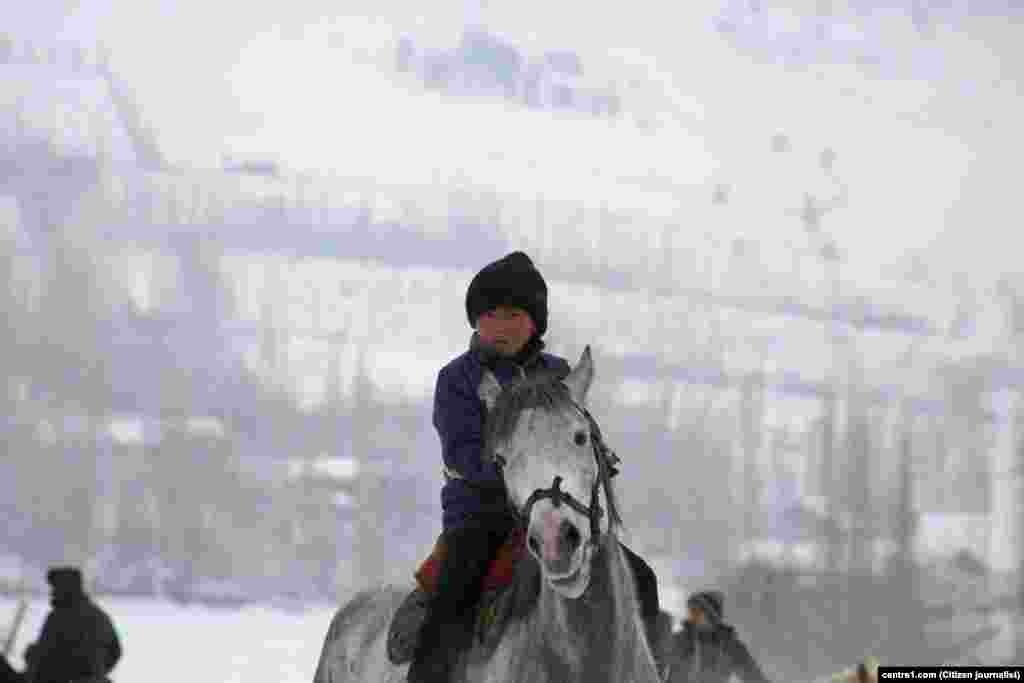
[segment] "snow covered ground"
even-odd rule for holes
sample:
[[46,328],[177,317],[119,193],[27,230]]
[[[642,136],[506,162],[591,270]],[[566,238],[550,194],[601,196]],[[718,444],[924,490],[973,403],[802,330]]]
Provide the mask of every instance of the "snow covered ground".
[[[308,683],[312,678],[320,651],[334,608],[327,605],[314,607],[302,612],[256,606],[239,609],[216,609],[198,606],[185,606],[153,599],[113,598],[100,596],[95,600],[112,616],[122,641],[125,655],[112,676],[117,683],[178,683],[185,681],[220,683]],[[22,655],[26,646],[37,637],[48,609],[46,601],[38,598],[31,603],[22,626],[10,661],[18,670],[24,667]],[[661,591],[663,607],[677,615],[685,599],[681,591],[665,585]],[[0,596],[0,636],[5,636],[16,609],[16,600]]]
[[[331,606],[316,607],[300,613],[265,607],[220,610],[196,606],[185,606],[154,600],[99,597],[96,601],[111,614],[122,640],[125,655],[112,676],[117,683],[144,681],[151,683],[177,683],[183,681],[200,681],[214,683],[308,683],[312,678],[319,653],[333,610]],[[43,599],[31,602],[10,661],[19,670],[24,666],[22,654],[26,646],[37,637],[49,607]],[[0,597],[0,630],[6,631],[15,612],[16,601]]]

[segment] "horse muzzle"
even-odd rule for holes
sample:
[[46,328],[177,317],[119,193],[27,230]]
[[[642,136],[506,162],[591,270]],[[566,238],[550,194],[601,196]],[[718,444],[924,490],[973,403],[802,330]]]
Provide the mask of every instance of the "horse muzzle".
[[529,551],[539,563],[543,576],[553,589],[567,598],[578,598],[585,590],[589,582],[589,565],[591,542],[588,528],[573,518],[579,515],[566,509],[544,506],[548,509],[536,509],[536,519],[531,522],[528,532],[528,543]]

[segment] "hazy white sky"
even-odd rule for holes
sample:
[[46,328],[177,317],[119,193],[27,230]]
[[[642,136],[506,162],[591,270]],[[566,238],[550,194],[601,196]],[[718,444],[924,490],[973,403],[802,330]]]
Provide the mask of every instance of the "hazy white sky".
[[[920,39],[906,18],[894,15],[856,25],[838,21],[848,41],[865,41],[884,56],[887,72],[882,76],[848,65],[787,68],[760,56],[740,52],[711,30],[711,19],[725,3],[606,3],[524,1],[474,4],[459,0],[433,2],[417,16],[406,2],[299,0],[287,3],[257,3],[234,0],[48,0],[3,21],[17,33],[103,41],[111,48],[115,68],[130,81],[170,160],[187,165],[213,166],[226,151],[277,157],[292,167],[388,174],[392,168],[466,163],[493,150],[561,165],[565,152],[552,152],[552,141],[568,139],[565,126],[544,115],[509,114],[494,106],[456,106],[417,96],[338,55],[369,45],[384,45],[399,31],[415,28],[439,46],[453,46],[467,15],[536,49],[571,47],[593,62],[611,52],[676,102],[676,121],[655,138],[580,132],[571,151],[599,163],[652,168],[686,186],[722,180],[735,186],[736,207],[728,219],[749,233],[791,230],[796,222],[784,212],[798,206],[803,191],[824,187],[815,159],[825,145],[837,150],[836,170],[850,186],[850,205],[827,223],[857,260],[899,263],[909,251],[921,250],[948,268],[979,274],[1017,268],[1019,212],[1011,192],[1024,147],[1018,122],[1024,119],[1019,92],[1022,84],[1021,16],[969,19]],[[766,3],[768,32],[798,25],[809,3]],[[793,147],[788,155],[771,154],[768,142],[776,131],[791,136]],[[694,208],[694,224],[709,222],[708,206]],[[756,32],[749,27],[739,36],[748,43]],[[519,121],[530,137],[514,134]]]

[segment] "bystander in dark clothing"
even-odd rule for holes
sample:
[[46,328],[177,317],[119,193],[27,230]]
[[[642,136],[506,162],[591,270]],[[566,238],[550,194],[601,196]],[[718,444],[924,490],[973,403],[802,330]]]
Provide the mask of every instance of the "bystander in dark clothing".
[[40,637],[26,654],[28,667],[24,676],[24,683],[98,683],[109,680],[107,676],[119,661],[122,654],[121,644],[110,617],[85,594],[80,570],[70,567],[60,567],[49,570],[47,580],[51,587],[51,610],[44,623]]
[[722,619],[723,596],[719,591],[705,591],[694,594],[688,601],[689,616],[683,623],[683,629],[673,636],[673,655],[671,659],[671,683],[726,683],[733,675],[745,683],[769,683],[767,679],[745,645],[739,638],[734,627],[725,623]]

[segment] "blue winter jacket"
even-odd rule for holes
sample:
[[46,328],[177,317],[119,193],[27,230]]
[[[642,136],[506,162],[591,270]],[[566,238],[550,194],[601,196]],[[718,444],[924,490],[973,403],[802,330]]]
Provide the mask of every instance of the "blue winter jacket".
[[444,531],[458,528],[476,515],[503,510],[506,504],[504,485],[500,472],[493,463],[485,462],[482,456],[485,407],[477,393],[485,368],[489,368],[502,385],[522,376],[545,371],[568,374],[571,368],[565,359],[541,351],[544,342],[534,339],[516,359],[503,358],[481,346],[475,333],[468,351],[448,363],[438,374],[434,399],[433,422],[441,441],[443,462],[449,472],[459,477],[449,477],[441,491]]

